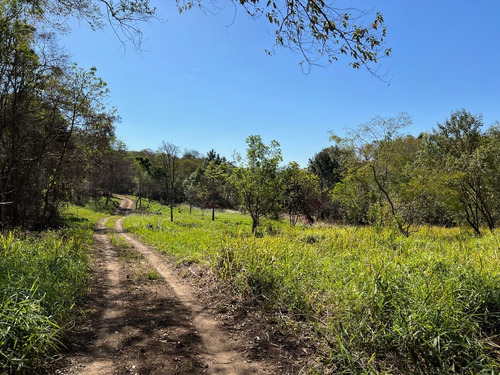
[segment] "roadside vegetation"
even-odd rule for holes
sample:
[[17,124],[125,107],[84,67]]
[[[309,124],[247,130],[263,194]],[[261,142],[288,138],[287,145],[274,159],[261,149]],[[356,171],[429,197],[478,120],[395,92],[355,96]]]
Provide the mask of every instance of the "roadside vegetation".
[[[290,227],[286,222],[270,221],[263,224],[257,235],[252,235],[252,219],[239,213],[218,212],[216,221],[212,223],[210,211],[180,207],[176,211],[176,222],[171,222],[169,217],[152,213],[145,215],[133,215],[125,218],[125,228],[162,252],[174,256],[178,263],[198,263],[211,267],[220,278],[231,284],[235,291],[259,302],[264,309],[281,317],[280,325],[298,327],[305,324],[317,334],[316,340],[322,344],[322,357],[311,359],[309,372],[356,373],[444,373],[491,374],[500,371],[498,350],[500,327],[500,236],[495,232],[477,238],[472,231],[455,228],[418,227],[409,238],[395,228],[324,225]],[[162,208],[151,204],[153,213]]]
[[87,292],[87,282],[90,275],[90,246],[93,240],[93,231],[96,221],[105,215],[83,207],[69,206],[64,209],[64,217],[68,226],[59,229],[38,233],[16,230],[0,232],[0,373],[27,373],[33,370],[55,352],[61,345],[61,340],[74,325],[75,320],[81,312],[80,305]]

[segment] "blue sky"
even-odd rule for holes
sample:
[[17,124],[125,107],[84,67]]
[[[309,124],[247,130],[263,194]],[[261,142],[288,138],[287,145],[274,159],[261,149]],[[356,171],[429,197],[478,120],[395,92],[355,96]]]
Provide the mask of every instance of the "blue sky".
[[172,4],[152,0],[164,22],[154,22],[142,25],[144,40],[140,54],[130,45],[121,43],[110,29],[93,32],[84,24],[72,23],[72,33],[60,37],[60,43],[79,65],[86,68],[96,66],[99,74],[108,84],[111,91],[110,105],[117,107],[122,120],[117,126],[117,136],[126,143],[129,150],[157,149],[163,140],[185,149],[194,149],[204,153],[213,148],[231,160],[234,151],[245,153],[245,138],[252,134],[260,134],[267,144],[273,139],[280,142],[285,162],[298,161],[303,167],[316,152],[330,145],[328,131],[343,136],[347,128],[352,128],[377,116],[392,117],[405,110],[413,117],[413,125],[406,130],[413,135],[430,130],[448,117],[452,111],[463,108],[475,114],[483,113],[486,127],[500,120],[500,2],[496,0],[471,1],[461,0],[422,1],[414,2],[400,0],[336,2],[338,6],[353,4],[364,9],[372,8],[383,13],[388,31],[387,46],[392,48],[392,56],[382,61],[381,72],[388,72],[390,84],[384,83],[364,70],[353,70],[343,59],[324,68],[314,67],[308,75],[304,74],[298,64],[302,56],[285,49],[275,49],[275,56],[267,56],[265,50],[274,46],[273,30],[265,20],[252,20],[240,9],[235,13],[231,2],[220,2],[225,8],[214,16],[194,9],[179,15]]

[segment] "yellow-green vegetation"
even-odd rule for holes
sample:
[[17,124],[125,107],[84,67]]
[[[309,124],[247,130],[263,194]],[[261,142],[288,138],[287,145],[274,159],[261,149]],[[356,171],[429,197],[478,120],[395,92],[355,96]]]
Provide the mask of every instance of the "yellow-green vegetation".
[[85,207],[97,212],[105,213],[110,215],[114,213],[119,204],[120,199],[113,197],[107,199],[104,197],[100,197],[98,198],[91,199],[86,203]]
[[146,278],[151,281],[156,281],[161,279],[161,275],[156,270],[152,269],[151,269],[146,272]]
[[126,239],[116,235],[110,235],[110,241],[114,248],[118,250],[119,258],[122,262],[127,263],[140,263],[144,258],[142,254],[138,252],[133,250],[133,245],[129,243]]
[[89,271],[89,247],[92,242],[93,227],[98,219],[103,216],[88,209],[71,206],[64,211],[68,227],[60,230],[37,233],[30,233],[18,231],[0,232],[0,373],[25,373],[36,368],[36,366],[58,347],[60,338],[71,325],[79,311],[78,303],[85,294]]
[[218,213],[216,221],[211,223],[209,214],[196,210],[191,214],[183,207],[172,224],[168,217],[160,215],[133,215],[125,218],[125,227],[162,252],[173,254],[178,261],[197,262],[211,266],[223,278],[231,282],[237,290],[261,301],[267,309],[280,309],[282,315],[296,321],[305,321],[313,327],[324,346],[323,365],[338,373],[498,373],[499,368],[497,337],[500,332],[500,233],[488,234],[478,238],[469,232],[457,229],[429,228],[423,227],[408,238],[389,228],[324,226],[290,228],[286,225],[274,222],[265,225],[259,236],[251,236],[251,218],[238,214]]
[[106,222],[106,227],[108,230],[108,232],[116,232],[115,227],[116,222],[119,218],[119,216],[112,216],[114,217],[110,217]]

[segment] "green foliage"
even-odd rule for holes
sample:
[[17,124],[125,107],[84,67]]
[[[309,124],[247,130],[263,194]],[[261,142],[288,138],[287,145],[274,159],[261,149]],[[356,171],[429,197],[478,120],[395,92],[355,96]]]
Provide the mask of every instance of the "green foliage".
[[343,160],[342,150],[337,146],[331,146],[323,149],[311,158],[308,163],[308,169],[319,178],[320,188],[328,190],[332,189],[336,183],[340,182],[342,178],[342,158]]
[[84,208],[68,207],[66,216],[71,227],[63,230],[36,234],[17,232],[4,232],[0,234],[0,373],[25,373],[32,370],[56,349],[60,344],[59,340],[72,323],[78,313],[78,303],[86,293],[86,284],[90,269],[89,265],[88,248],[92,241],[93,227],[96,221],[101,215]]
[[442,186],[453,192],[455,199],[452,206],[459,218],[469,224],[477,234],[481,234],[481,226],[487,226],[491,231],[495,228],[500,217],[500,213],[497,209],[497,202],[500,197],[500,189],[496,178],[498,171],[498,165],[497,161],[499,148],[497,131],[494,126],[486,132],[482,132],[481,128],[483,124],[481,115],[474,115],[463,109],[451,114],[450,118],[437,126],[432,133],[426,137],[426,146],[425,150],[428,161],[428,170],[441,181]]
[[328,219],[330,220],[341,219],[338,207],[332,201],[329,192],[343,179],[343,165],[346,155],[343,155],[344,150],[337,146],[332,146],[323,149],[312,157],[308,163],[308,170],[318,177],[319,187],[319,204],[316,214],[318,218],[323,220]]
[[283,191],[283,206],[288,211],[289,221],[292,226],[296,225],[299,215],[303,215],[311,221],[314,214],[320,204],[319,178],[307,170],[299,168],[298,163],[292,162],[281,172]]
[[95,211],[96,212],[110,215],[114,213],[118,206],[120,201],[117,197],[108,198],[99,196],[92,199],[88,199],[86,203],[82,206],[91,211]]
[[212,221],[215,221],[215,208],[225,207],[228,188],[228,177],[230,173],[230,167],[228,163],[222,160],[218,154],[212,155],[214,154],[209,153],[202,168],[198,168],[196,175],[199,183],[198,188],[198,197],[202,207],[211,208],[212,210]]
[[360,175],[360,171],[367,171],[361,173],[370,179],[369,180],[378,202],[377,210],[379,215],[378,224],[382,224],[388,221],[393,223],[404,235],[409,235],[411,227],[414,223],[414,218],[419,215],[414,215],[415,202],[408,202],[412,196],[402,194],[406,189],[406,185],[411,181],[411,174],[404,172],[413,161],[420,142],[412,137],[404,137],[399,132],[412,122],[407,113],[402,113],[396,117],[392,118],[376,117],[369,122],[362,124],[349,132],[348,137],[342,140],[335,137],[349,153],[351,157],[346,163],[346,179],[349,179],[350,175]]
[[242,204],[252,218],[252,232],[255,232],[259,224],[261,217],[278,211],[279,190],[278,169],[278,165],[282,159],[279,143],[273,140],[269,145],[265,145],[262,140],[261,136],[255,135],[247,137],[247,154],[245,159],[237,155],[239,166],[234,168],[229,178],[231,184],[237,192],[240,198]]
[[495,340],[500,331],[500,267],[498,253],[500,238],[498,233],[477,237],[460,229],[416,228],[411,238],[401,235],[398,230],[389,228],[324,226],[291,228],[283,224],[273,223],[274,230],[256,237],[251,235],[251,219],[240,214],[221,213],[217,222],[210,222],[210,218],[198,209],[189,215],[187,209],[182,209],[175,224],[159,216],[130,216],[125,219],[125,227],[163,252],[174,255],[178,262],[197,262],[211,266],[218,275],[232,284],[235,290],[259,301],[268,309],[279,310],[281,315],[299,321],[306,321],[317,333],[317,340],[324,344],[324,364],[316,369],[321,372],[326,369],[341,373],[394,373],[402,372],[438,374],[447,373],[492,373],[500,370],[500,365],[495,352]]
[[113,110],[107,110],[104,104],[108,91],[104,82],[96,74],[96,68],[91,68],[87,71],[68,64],[65,56],[56,49],[53,36],[48,33],[39,33],[26,16],[26,3],[22,1],[8,2],[11,6],[0,9],[0,105],[0,208],[0,226],[44,229],[55,224],[59,218],[59,205],[64,201],[84,194],[85,187],[91,188],[98,182],[100,187],[104,187],[99,178],[103,176],[110,177],[110,173],[102,173],[103,154],[110,148],[116,114]]
[[179,148],[173,144],[163,141],[158,151],[159,159],[159,163],[156,167],[156,173],[157,177],[163,180],[163,191],[166,198],[170,205],[170,216],[172,222],[174,220],[173,209],[177,186],[179,182],[179,177],[178,168],[179,160],[178,156],[179,152]]
[[359,169],[360,170],[350,171],[341,182],[337,183],[334,188],[330,191],[330,196],[333,202],[337,204],[342,217],[346,223],[354,225],[364,225],[376,222],[377,211],[376,208],[376,196],[372,187],[370,177],[367,170]]

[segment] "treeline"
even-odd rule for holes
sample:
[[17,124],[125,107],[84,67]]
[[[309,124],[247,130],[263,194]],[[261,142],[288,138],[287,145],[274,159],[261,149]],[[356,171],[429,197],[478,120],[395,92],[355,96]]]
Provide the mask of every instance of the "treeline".
[[[402,132],[412,122],[406,113],[393,118],[377,118],[354,129],[343,138],[332,135],[333,146],[321,150],[309,160],[307,169],[293,162],[283,166],[280,145],[274,140],[267,146],[259,135],[247,138],[247,153],[229,161],[213,150],[206,155],[190,150],[182,154],[177,146],[165,142],[156,150],[131,152],[115,138],[114,127],[119,118],[114,110],[106,107],[108,93],[105,82],[97,76],[95,69],[84,70],[70,63],[41,22],[48,14],[28,1],[7,2],[0,6],[0,227],[46,228],[58,224],[60,205],[68,201],[84,204],[91,199],[110,198],[113,193],[132,193],[138,197],[138,206],[142,206],[142,198],[151,198],[170,204],[170,220],[174,220],[174,204],[182,203],[211,209],[215,220],[215,210],[222,208],[242,209],[251,214],[255,232],[263,217],[287,216],[293,226],[300,220],[312,222],[318,219],[357,225],[392,225],[405,235],[410,235],[413,227],[422,224],[449,226],[468,225],[479,235],[484,228],[494,229],[498,224],[500,213],[497,203],[500,197],[500,126],[496,124],[483,131],[482,117],[463,110],[457,111],[431,131],[414,138]],[[90,12],[90,20],[100,18]]]
[[406,113],[390,119],[376,118],[352,131],[346,139],[332,137],[339,144],[335,149],[341,156],[341,181],[334,186],[330,193],[333,203],[337,207],[340,219],[353,224],[392,224],[407,237],[415,225],[425,224],[447,226],[468,225],[479,235],[484,227],[493,230],[498,224],[500,209],[498,203],[500,196],[499,172],[500,142],[500,128],[498,122],[483,131],[482,115],[474,115],[463,109],[452,113],[450,117],[436,126],[431,132],[415,137],[403,134],[402,130],[412,122]]
[[44,228],[55,223],[58,218],[58,209],[62,201],[77,200],[96,191],[114,191],[113,181],[102,178],[120,161],[113,158],[120,150],[114,139],[114,124],[117,119],[116,113],[105,106],[108,92],[105,84],[96,74],[95,68],[86,71],[68,62],[67,58],[55,43],[53,35],[36,29],[33,22],[29,22],[24,3],[2,4],[0,16],[0,227]]
[[[141,206],[143,197],[159,200],[170,205],[170,217],[174,220],[174,204],[181,203],[212,209],[212,220],[216,209],[227,208],[245,210],[253,219],[253,232],[264,217],[276,218],[286,215],[292,226],[300,220],[311,223],[318,220],[357,225],[393,226],[407,237],[417,225],[459,226],[468,225],[478,234],[486,228],[492,230],[498,225],[500,209],[497,203],[500,198],[500,128],[497,123],[484,130],[482,116],[472,114],[462,109],[455,112],[431,131],[416,137],[402,133],[411,123],[410,117],[404,113],[394,118],[376,118],[352,130],[343,138],[332,135],[333,146],[323,149],[310,159],[307,168],[301,168],[294,162],[282,166],[281,150],[276,140],[266,145],[260,136],[248,136],[246,155],[236,155],[235,160],[229,161],[212,149],[205,157],[195,151],[185,151],[182,156],[178,147],[164,142],[157,151],[130,152],[127,156],[131,165],[126,170],[134,170],[133,179],[126,186],[134,186],[131,192],[138,196],[137,205]],[[125,191],[125,186],[116,183],[115,187]],[[121,181],[126,181],[127,173],[122,173],[123,177]]]

